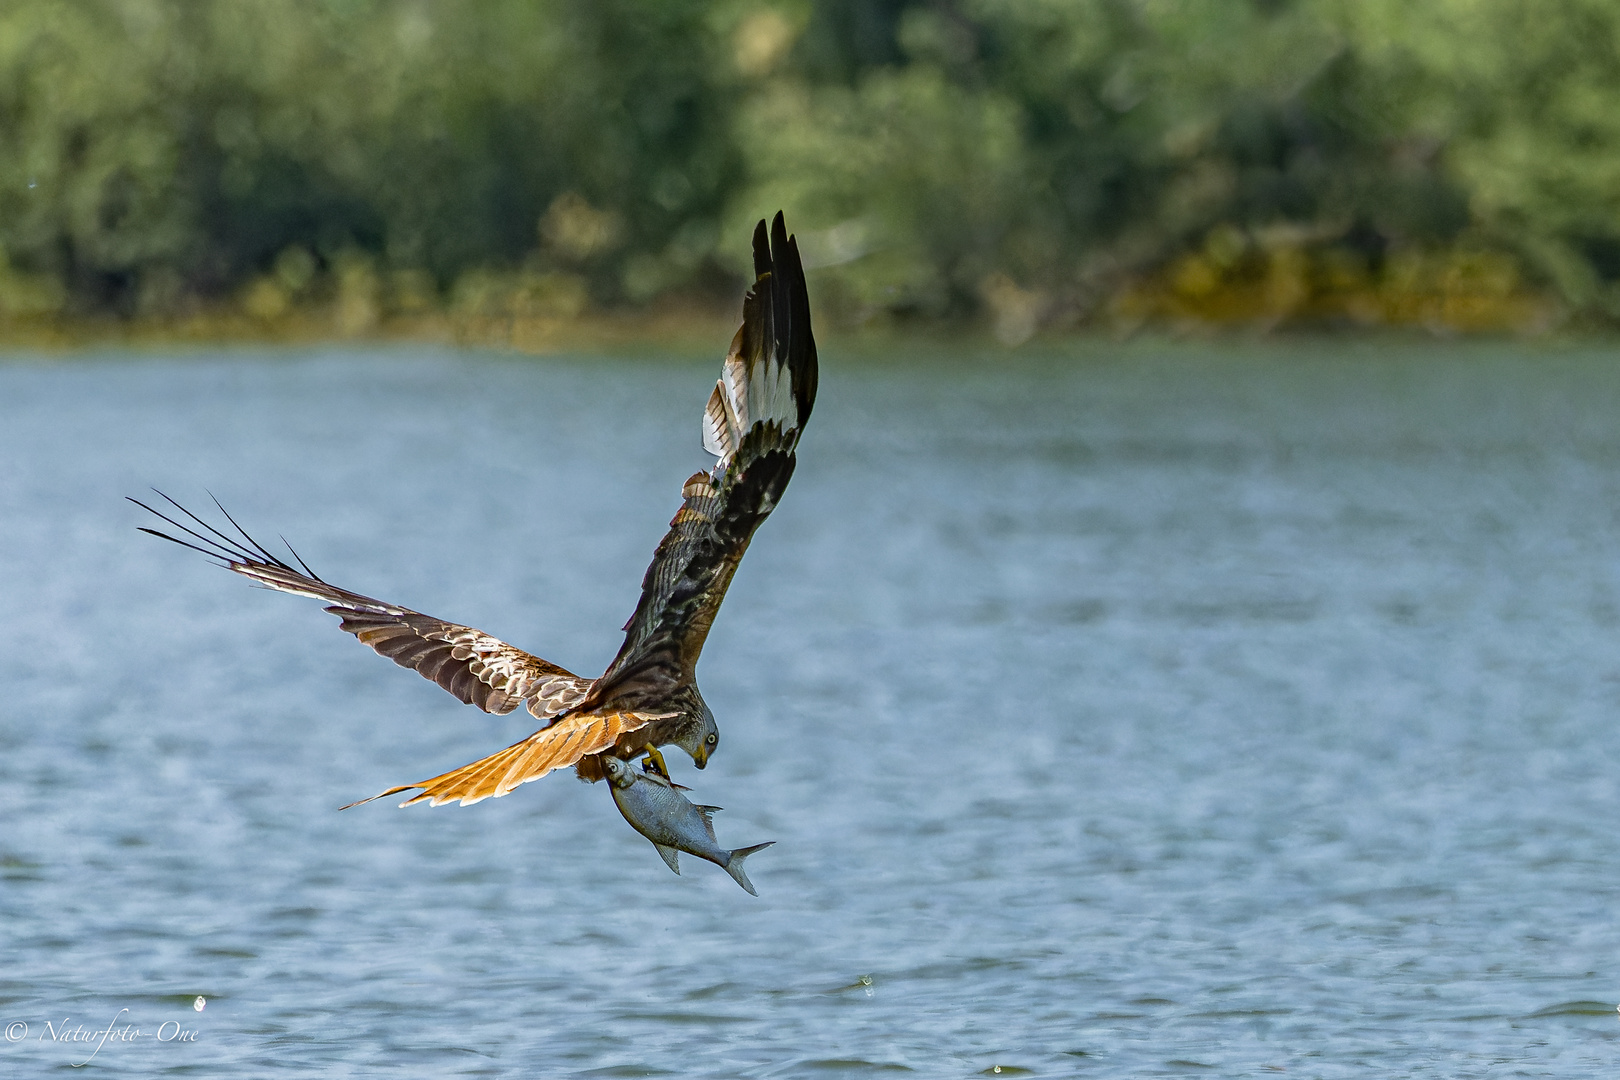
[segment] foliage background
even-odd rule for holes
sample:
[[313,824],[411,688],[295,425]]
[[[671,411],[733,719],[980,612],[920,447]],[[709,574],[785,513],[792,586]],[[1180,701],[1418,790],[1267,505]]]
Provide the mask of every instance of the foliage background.
[[1620,11],[1614,0],[1024,0],[254,0],[12,0],[0,8],[0,320],[177,319],[217,310],[266,324],[317,309],[343,333],[445,312],[466,320],[554,320],[735,296],[751,220],[783,207],[814,268],[819,305],[842,322],[983,318],[1009,343],[1045,327],[1151,320],[1511,328],[1613,324],[1620,316]]

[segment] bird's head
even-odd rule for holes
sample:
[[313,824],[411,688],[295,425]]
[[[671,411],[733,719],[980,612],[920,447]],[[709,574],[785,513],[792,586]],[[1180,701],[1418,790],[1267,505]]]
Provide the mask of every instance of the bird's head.
[[710,756],[716,751],[719,741],[718,728],[712,713],[706,704],[699,700],[700,722],[691,726],[675,743],[691,756],[697,769],[704,769]]

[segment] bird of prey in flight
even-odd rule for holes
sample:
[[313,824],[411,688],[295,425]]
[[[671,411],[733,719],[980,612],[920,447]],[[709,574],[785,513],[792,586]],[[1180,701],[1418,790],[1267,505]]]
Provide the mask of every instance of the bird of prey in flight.
[[788,236],[780,212],[768,228],[762,219],[753,233],[754,286],[744,299],[743,317],[703,416],[703,444],[719,461],[684,481],[683,502],[653,557],[618,654],[599,678],[582,677],[477,630],[326,584],[290,549],[296,568],[252,540],[220,506],[237,537],[215,528],[164,495],[180,520],[131,499],[189,537],[185,540],[150,528],[141,530],[199,551],[264,587],[317,599],[360,641],[486,712],[505,715],[523,704],[543,725],[530,736],[485,758],[420,782],[393,787],[374,798],[420,788],[403,806],[418,802],[470,804],[503,795],[558,768],[573,766],[581,779],[593,782],[605,776],[604,755],[627,760],[646,751],[664,769],[658,747],[674,743],[702,769],[719,744],[718,727],[696,684],[695,666],[716,612],[756,529],[777,504],[794,471],[796,447],[815,400],[818,372],[804,274],[795,238]]

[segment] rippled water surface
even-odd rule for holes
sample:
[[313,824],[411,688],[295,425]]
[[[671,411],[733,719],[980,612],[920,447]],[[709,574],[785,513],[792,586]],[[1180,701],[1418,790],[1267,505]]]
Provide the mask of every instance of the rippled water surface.
[[[1620,1075],[1620,760],[1620,355],[1512,348],[1125,346],[1062,356],[898,361],[829,353],[794,484],[743,563],[699,669],[725,741],[706,772],[671,758],[730,846],[777,840],[749,863],[759,900],[693,858],[677,878],[619,817],[606,791],[559,774],[474,808],[335,807],[472,760],[528,733],[524,715],[488,718],[355,644],[312,601],[256,591],[189,552],[135,533],[143,515],[120,498],[154,485],[194,503],[213,491],[250,531],[284,535],[328,581],[485,629],[585,673],[606,665],[685,476],[704,465],[696,421],[718,362],[604,357],[540,360],[420,351],[125,355],[0,363],[0,1013],[5,1075],[830,1077],[879,1075],[1442,1077]],[[100,1045],[82,1040],[118,1019],[143,1035]]]

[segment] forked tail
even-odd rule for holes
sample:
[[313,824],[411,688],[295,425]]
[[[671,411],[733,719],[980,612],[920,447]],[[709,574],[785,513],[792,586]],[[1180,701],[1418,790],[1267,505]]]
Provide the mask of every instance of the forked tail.
[[773,845],[775,841],[771,841],[749,847],[733,850],[728,853],[728,860],[724,868],[737,883],[751,895],[757,896],[758,894],[743,870],[743,861],[747,856]]

